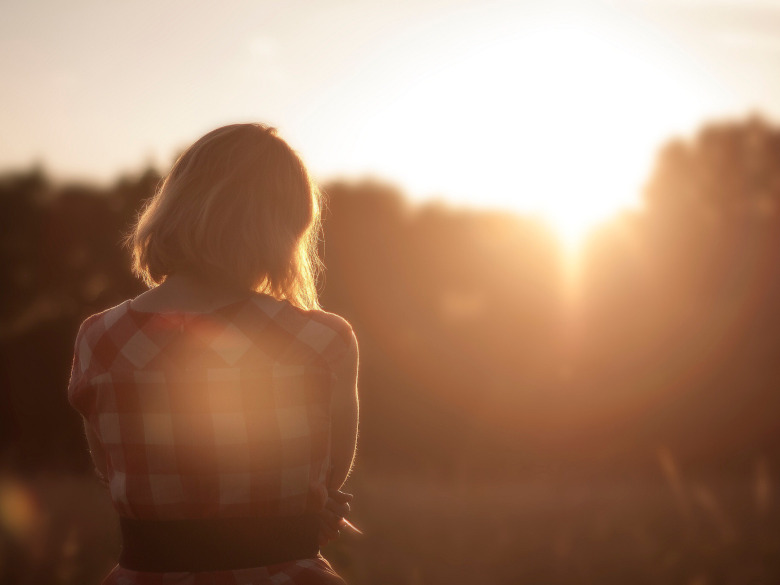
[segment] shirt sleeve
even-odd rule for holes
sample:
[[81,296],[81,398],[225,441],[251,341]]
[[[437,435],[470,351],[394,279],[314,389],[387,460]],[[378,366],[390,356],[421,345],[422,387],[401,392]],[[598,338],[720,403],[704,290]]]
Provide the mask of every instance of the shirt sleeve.
[[347,320],[338,315],[321,311],[311,314],[311,322],[306,328],[306,341],[321,357],[334,375],[336,369],[346,357],[352,345],[356,343],[355,335],[351,325]]
[[92,348],[90,342],[90,337],[87,333],[94,321],[94,316],[90,316],[81,324],[77,334],[74,346],[74,351],[69,382],[67,392],[68,401],[70,405],[86,417],[89,413],[89,408],[84,395],[84,387],[87,380],[92,358]]
[[335,333],[334,339],[329,346],[325,356],[332,370],[335,370],[343,361],[350,352],[350,347],[357,343],[355,334],[351,325],[347,320],[336,314],[328,313],[328,323]]

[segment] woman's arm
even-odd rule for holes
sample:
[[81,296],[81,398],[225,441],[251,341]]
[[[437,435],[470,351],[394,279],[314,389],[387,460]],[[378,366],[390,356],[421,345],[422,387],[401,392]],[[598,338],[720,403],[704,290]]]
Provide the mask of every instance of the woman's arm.
[[335,370],[336,379],[334,383],[331,407],[331,468],[329,490],[340,490],[350,473],[354,459],[357,438],[359,411],[357,382],[359,358],[357,341],[353,333],[349,348]]
[[344,524],[344,518],[350,511],[349,503],[352,499],[351,495],[340,491],[352,468],[356,446],[359,415],[357,381],[359,359],[357,342],[353,332],[348,350],[334,370],[335,378],[331,406],[331,464],[327,498],[321,517],[319,541],[322,546],[339,536],[339,530]]
[[91,456],[95,466],[96,474],[103,485],[108,486],[107,471],[107,461],[105,453],[99,439],[86,418],[83,417],[85,432]]

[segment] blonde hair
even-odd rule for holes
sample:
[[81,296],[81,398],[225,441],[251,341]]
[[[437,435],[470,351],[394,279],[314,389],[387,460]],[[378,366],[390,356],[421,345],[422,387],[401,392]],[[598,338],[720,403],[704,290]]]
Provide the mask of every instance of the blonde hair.
[[321,224],[321,195],[297,153],[269,126],[254,123],[228,125],[209,132],[181,154],[141,213],[127,241],[133,255],[133,272],[151,286],[158,285],[177,270],[186,270],[289,301],[302,309],[319,309],[316,285],[322,266],[316,250]]

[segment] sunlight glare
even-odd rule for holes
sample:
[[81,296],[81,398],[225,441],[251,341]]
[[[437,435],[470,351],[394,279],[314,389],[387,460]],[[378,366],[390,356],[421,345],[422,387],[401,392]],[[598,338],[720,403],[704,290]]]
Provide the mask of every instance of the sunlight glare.
[[558,15],[553,21],[526,24],[509,35],[486,41],[446,60],[434,71],[387,100],[383,111],[367,120],[356,149],[372,153],[374,160],[381,160],[378,172],[400,178],[416,199],[442,194],[452,204],[503,209],[542,217],[555,228],[567,250],[574,253],[591,229],[621,210],[638,206],[642,181],[649,174],[656,148],[673,132],[690,127],[701,113],[700,96],[704,88],[660,45],[642,41],[630,31]]

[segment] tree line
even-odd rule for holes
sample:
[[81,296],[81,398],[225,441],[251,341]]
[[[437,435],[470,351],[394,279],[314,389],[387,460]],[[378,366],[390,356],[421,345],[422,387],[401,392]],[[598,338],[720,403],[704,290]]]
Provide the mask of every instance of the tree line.
[[[690,139],[673,139],[661,148],[642,194],[643,206],[600,227],[583,249],[576,283],[566,281],[564,254],[554,234],[529,218],[509,213],[462,211],[439,204],[411,205],[396,186],[377,180],[331,182],[322,186],[328,200],[321,253],[327,267],[321,295],[322,306],[351,320],[361,344],[361,467],[452,474],[522,473],[531,469],[644,469],[661,449],[670,450],[685,462],[718,468],[741,465],[752,457],[776,457],[780,431],[774,417],[780,408],[780,314],[777,295],[780,279],[780,130],[759,116],[707,125]],[[67,404],[66,389],[75,333],[82,319],[144,290],[129,272],[129,254],[121,245],[122,237],[162,176],[154,169],[119,179],[108,187],[56,183],[39,167],[0,175],[0,336],[0,447],[6,464],[23,469],[88,470],[89,462],[78,417]]]

